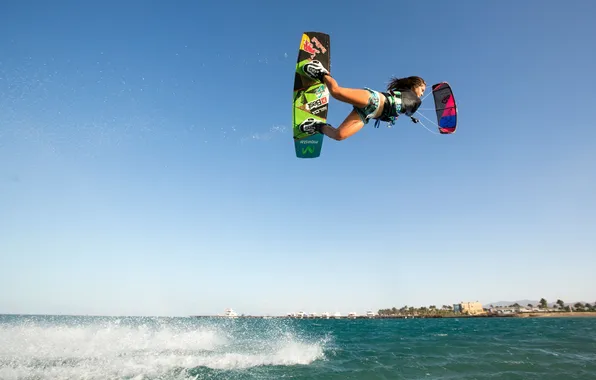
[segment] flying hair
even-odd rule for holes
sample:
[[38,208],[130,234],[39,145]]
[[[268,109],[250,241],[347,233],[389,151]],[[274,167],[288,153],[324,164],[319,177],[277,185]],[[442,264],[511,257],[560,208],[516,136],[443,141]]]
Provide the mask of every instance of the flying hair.
[[400,78],[392,77],[387,87],[387,90],[390,91],[413,90],[413,88],[424,85],[426,87],[426,82],[422,78],[418,76],[409,76],[411,77]]

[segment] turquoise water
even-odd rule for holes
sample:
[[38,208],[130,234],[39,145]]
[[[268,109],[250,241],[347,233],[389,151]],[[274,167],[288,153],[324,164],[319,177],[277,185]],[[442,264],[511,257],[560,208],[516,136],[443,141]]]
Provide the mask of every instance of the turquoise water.
[[596,379],[596,318],[556,318],[528,319],[506,318],[377,320],[204,319],[186,318],[133,318],[34,316],[0,316],[0,379],[292,379]]

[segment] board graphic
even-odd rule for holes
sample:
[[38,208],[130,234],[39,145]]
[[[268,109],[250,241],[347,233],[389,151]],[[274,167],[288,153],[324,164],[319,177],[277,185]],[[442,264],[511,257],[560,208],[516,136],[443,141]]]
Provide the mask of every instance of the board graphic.
[[319,81],[311,79],[303,74],[302,66],[313,60],[319,61],[330,72],[330,38],[328,34],[317,32],[304,32],[300,42],[296,67],[293,92],[293,134],[296,156],[300,158],[315,158],[320,156],[324,135],[317,133],[311,135],[300,131],[298,127],[305,119],[312,118],[326,122],[328,113],[329,95],[327,87]]

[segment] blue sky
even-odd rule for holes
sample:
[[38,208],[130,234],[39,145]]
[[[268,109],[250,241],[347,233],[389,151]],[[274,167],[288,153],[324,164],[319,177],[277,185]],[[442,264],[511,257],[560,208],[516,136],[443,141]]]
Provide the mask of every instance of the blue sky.
[[[274,1],[217,1],[205,6],[195,2],[61,2],[24,1],[4,3],[0,15],[0,289],[0,313],[171,315],[216,314],[229,307],[246,314],[284,314],[292,311],[349,313],[406,305],[452,304],[461,301],[491,302],[529,298],[596,301],[594,267],[596,263],[596,140],[593,127],[594,87],[594,3],[577,1],[563,7],[555,1],[447,2],[409,2],[379,1],[377,10],[356,2],[329,1],[306,6]],[[346,141],[325,140],[320,159],[296,159],[291,136],[291,95],[295,63],[302,31],[324,31],[331,35],[331,72],[342,86],[383,89],[391,76],[421,75],[430,84],[446,80],[453,86],[460,113],[456,135],[435,135],[403,118],[392,128],[367,126]],[[351,109],[348,105],[331,100],[328,121],[337,126]],[[433,119],[431,96],[420,107]]]

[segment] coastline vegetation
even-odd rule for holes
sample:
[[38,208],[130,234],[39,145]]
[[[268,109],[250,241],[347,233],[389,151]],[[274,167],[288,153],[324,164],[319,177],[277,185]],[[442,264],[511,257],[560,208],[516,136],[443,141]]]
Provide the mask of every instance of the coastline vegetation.
[[[497,306],[491,305],[483,306],[484,315],[495,315],[507,313],[513,314],[537,312],[546,313],[575,312],[596,312],[596,302],[591,304],[587,303],[577,302],[573,304],[566,304],[563,300],[559,299],[554,303],[549,304],[545,298],[541,298],[537,304],[520,305],[519,302],[504,306]],[[455,311],[453,305],[442,305],[440,308],[435,305],[416,307],[406,305],[400,308],[395,307],[378,310],[378,315],[382,317],[396,316],[413,317],[453,317],[466,314],[465,309],[463,312]]]
[[382,309],[378,310],[378,316],[406,316],[410,317],[419,316],[440,316],[442,317],[455,316],[459,314],[453,311],[453,306],[449,305],[443,305],[439,308],[435,305],[416,307],[406,305],[398,309],[395,307],[388,309]]

